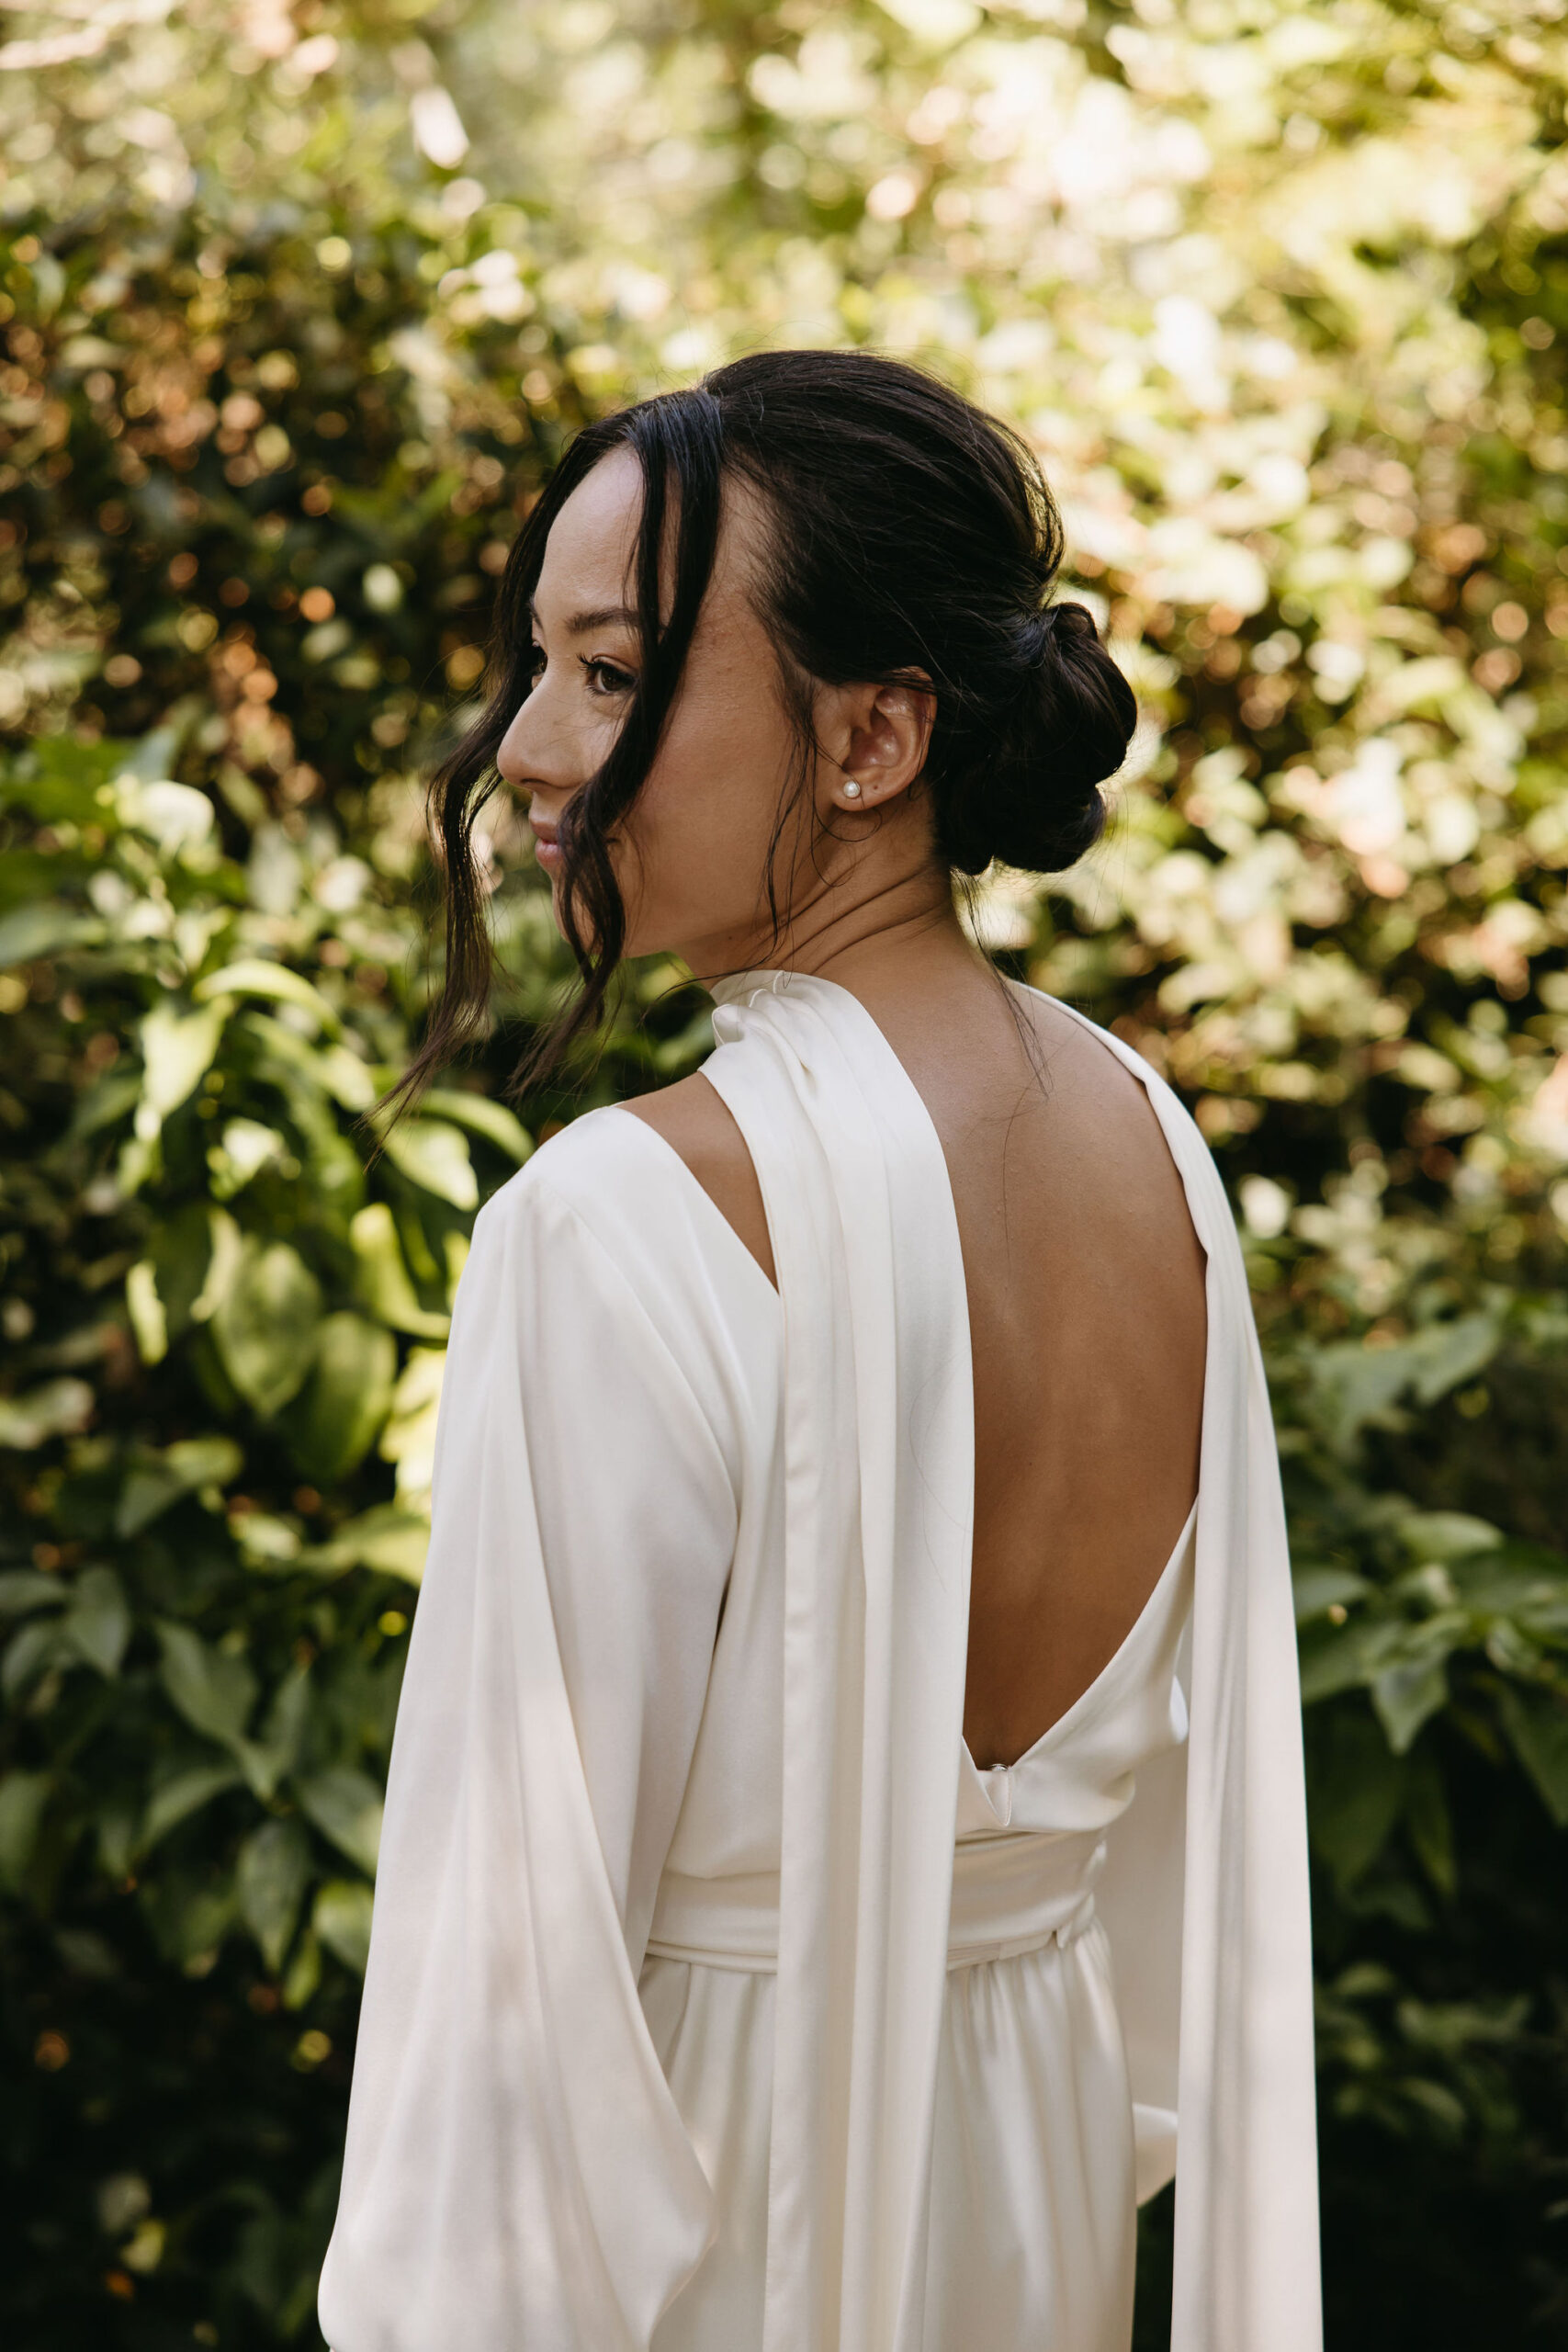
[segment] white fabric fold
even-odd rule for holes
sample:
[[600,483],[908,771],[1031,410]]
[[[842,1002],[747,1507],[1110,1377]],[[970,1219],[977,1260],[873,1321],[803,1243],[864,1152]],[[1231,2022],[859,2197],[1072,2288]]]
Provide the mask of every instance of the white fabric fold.
[[1186,1746],[1154,1763],[1111,1838],[1097,1902],[1111,1936],[1139,2129],[1139,2196],[1177,2174],[1172,2352],[1318,2352],[1322,2341],[1309,1884],[1299,1680],[1287,1534],[1269,1395],[1234,1218],[1214,1162],[1195,1125],[1167,1084],[1122,1041],[1072,1012],[1143,1081],[1177,1167],[1205,1260],[1208,1327]]
[[921,2334],[931,2139],[946,1957],[966,1645],[973,1496],[973,1404],[962,1250],[942,1147],[917,1091],[863,1008],[830,984],[778,974],[715,987],[716,1050],[705,1071],[741,1127],[762,1190],[784,1316],[785,1510],[784,1804],[764,2352],[917,2352]]

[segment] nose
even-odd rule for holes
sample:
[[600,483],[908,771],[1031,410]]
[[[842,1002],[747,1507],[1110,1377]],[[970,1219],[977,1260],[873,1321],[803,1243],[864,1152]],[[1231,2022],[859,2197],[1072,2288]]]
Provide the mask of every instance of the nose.
[[575,743],[573,731],[555,709],[547,676],[540,680],[522,702],[507,728],[496,755],[497,770],[506,783],[524,791],[570,794],[586,781],[579,746]]

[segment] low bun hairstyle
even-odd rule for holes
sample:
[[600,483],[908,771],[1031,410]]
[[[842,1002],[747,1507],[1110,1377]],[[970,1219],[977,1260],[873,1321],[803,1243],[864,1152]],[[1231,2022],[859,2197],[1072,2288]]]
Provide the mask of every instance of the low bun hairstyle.
[[1093,616],[1081,603],[1052,603],[1028,619],[1021,632],[1012,706],[1000,716],[990,756],[966,786],[936,791],[939,842],[948,864],[962,874],[976,875],[993,861],[1042,874],[1063,871],[1083,855],[1102,831],[1106,810],[1098,786],[1122,764],[1137,714],[1132,691],[1101,644]]
[[[711,572],[727,479],[741,479],[760,493],[771,522],[757,587],[760,616],[779,646],[782,681],[801,741],[800,782],[809,774],[813,685],[930,683],[936,709],[921,788],[930,791],[937,851],[954,872],[977,876],[994,860],[1043,874],[1066,869],[1095,842],[1105,821],[1100,785],[1121,765],[1136,718],[1134,699],[1082,604],[1051,602],[1064,548],[1060,518],[1033,452],[1017,434],[919,368],[862,352],[801,350],[753,354],[713,373],[700,386],[645,401],[589,425],[572,443],[516,539],[498,598],[488,708],[432,786],[433,816],[445,850],[447,956],[444,990],[405,1087],[413,1093],[484,1019],[491,962],[470,842],[475,819],[498,783],[494,757],[530,683],[528,611],[553,519],[585,475],[613,448],[630,447],[642,468],[646,496],[634,572],[644,668],[619,739],[604,766],[571,799],[561,821],[561,919],[585,986],[563,1024],[531,1055],[520,1077],[536,1080],[598,1018],[626,934],[609,846],[653,764]],[[673,597],[661,618],[659,550],[673,539]]]

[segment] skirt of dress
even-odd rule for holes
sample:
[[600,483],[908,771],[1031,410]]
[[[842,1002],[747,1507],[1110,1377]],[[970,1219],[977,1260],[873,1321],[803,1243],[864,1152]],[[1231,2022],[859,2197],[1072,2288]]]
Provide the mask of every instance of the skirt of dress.
[[[935,2109],[927,2296],[921,2352],[1128,2352],[1132,2329],[1136,2240],[1133,2115],[1105,1932],[1094,1919],[1067,1943],[950,1969]],[[653,2337],[653,2352],[757,2352],[762,2335],[774,1984],[773,1974],[650,1957],[641,1976],[641,2002],[671,2090],[717,2199],[717,2234],[700,2268],[667,2311]]]

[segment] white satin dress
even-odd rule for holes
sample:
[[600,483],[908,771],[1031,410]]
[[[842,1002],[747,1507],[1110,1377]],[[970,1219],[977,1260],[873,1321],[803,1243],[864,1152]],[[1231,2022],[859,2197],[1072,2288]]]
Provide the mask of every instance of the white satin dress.
[[[1094,1904],[1107,1833],[1131,1803],[1139,1772],[1186,1738],[1187,1716],[1177,1668],[1191,1596],[1190,1521],[1149,1602],[1116,1657],[1071,1710],[1015,1765],[981,1773],[962,1748],[946,1980],[935,2102],[923,2345],[931,2352],[1069,2346],[1072,2352],[1126,2352],[1132,2326],[1136,2172],[1134,2107],[1108,1938]],[[779,1790],[748,1735],[750,1694],[740,1689],[718,1717],[734,1735],[700,1733],[691,1783],[660,1889],[640,1985],[642,2005],[682,2119],[718,2195],[716,2240],[654,2335],[655,2352],[730,2352],[762,2342],[779,1867]],[[1175,2116],[1145,2114],[1145,2194],[1167,2177]],[[776,1626],[778,1593],[761,1604]],[[766,1698],[779,1706],[776,1665]]]
[[1268,1408],[1233,1227],[1207,1149],[1168,1089],[1114,1038],[1105,1041],[1150,1089],[1208,1258],[1209,1350],[1199,1500],[1153,1594],[1115,1658],[1015,1766],[981,1774],[961,1741],[974,1450],[966,1312],[952,1193],[930,1117],[868,1014],[830,982],[765,973],[719,984],[711,1078],[742,1125],[761,1178],[779,1275],[777,1292],[670,1146],[624,1110],[588,1114],[549,1143],[482,1211],[457,1300],[438,1446],[434,1535],[397,1728],[340,2211],[321,2288],[321,2324],[333,2352],[1112,2352],[1131,2340],[1136,2203],[1179,2169],[1175,2352],[1319,2352],[1304,1822],[1288,1570]]

